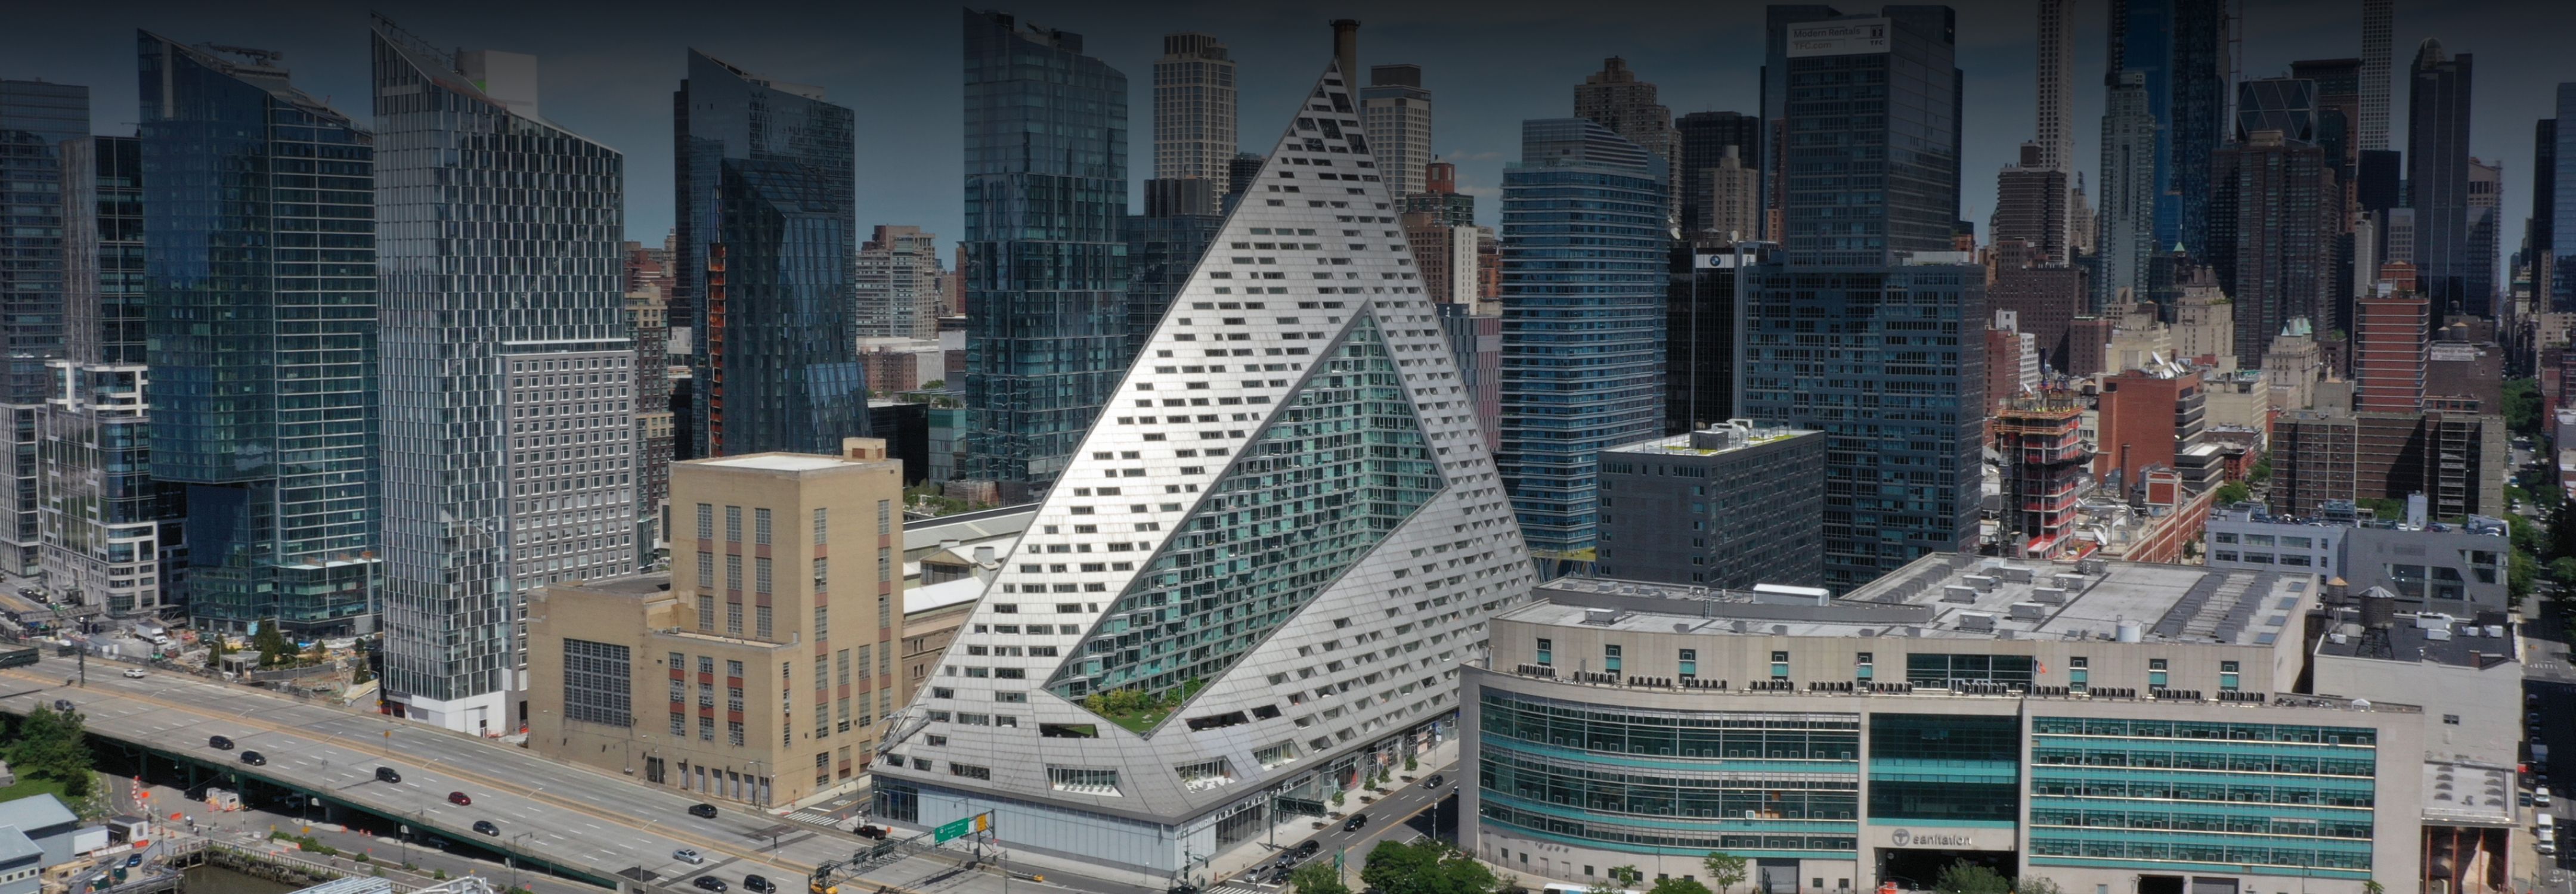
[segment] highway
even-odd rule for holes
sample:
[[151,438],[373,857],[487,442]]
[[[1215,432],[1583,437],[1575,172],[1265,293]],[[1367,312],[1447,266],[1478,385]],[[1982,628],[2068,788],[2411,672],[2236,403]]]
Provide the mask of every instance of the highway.
[[[428,828],[450,841],[485,847],[595,878],[684,891],[696,875],[711,874],[737,886],[745,874],[762,874],[792,893],[820,861],[845,857],[864,840],[723,804],[716,819],[700,819],[685,812],[698,801],[687,794],[588,769],[545,761],[519,748],[460,734],[286,699],[262,691],[164,674],[124,679],[115,665],[92,662],[86,688],[62,685],[74,672],[71,660],[48,657],[37,665],[0,671],[0,710],[19,715],[60,698],[72,700],[93,734],[317,796],[399,822]],[[671,855],[682,847],[704,854],[704,865],[683,864]],[[470,829],[476,819],[495,822],[501,835],[481,836]],[[243,751],[260,751],[268,765],[248,767],[238,760]],[[237,744],[231,752],[209,747],[210,736],[227,736]],[[382,782],[374,774],[380,765],[397,771],[401,783]],[[471,807],[449,804],[452,790],[470,795]]]

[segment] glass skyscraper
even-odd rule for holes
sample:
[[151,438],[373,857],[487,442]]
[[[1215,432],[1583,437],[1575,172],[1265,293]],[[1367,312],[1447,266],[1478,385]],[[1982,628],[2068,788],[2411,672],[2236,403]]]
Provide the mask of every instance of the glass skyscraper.
[[691,317],[695,457],[779,451],[836,455],[842,438],[867,435],[867,390],[856,354],[853,111],[824,101],[821,88],[773,81],[693,50],[688,53],[688,76],[675,95],[677,278]]
[[166,489],[151,476],[148,402],[145,395],[146,299],[141,146],[138,138],[98,136],[64,142],[65,358],[51,363],[56,388],[36,418],[43,546],[39,560],[56,603],[128,618],[157,614],[165,600],[160,561]]
[[1001,482],[1004,499],[1023,499],[1051,485],[1102,408],[1126,365],[1129,278],[1122,224],[1127,208],[1127,82],[1123,73],[1084,53],[1080,34],[1022,25],[1010,14],[965,12],[965,266],[959,273],[969,308],[966,378],[968,477]]
[[0,342],[5,342],[5,367],[0,369],[0,457],[0,570],[31,576],[39,570],[40,521],[38,511],[36,416],[52,389],[47,363],[61,356],[65,268],[65,223],[61,189],[64,143],[89,137],[89,95],[87,87],[34,81],[0,80],[0,304],[8,310],[0,319]]
[[402,715],[467,732],[508,730],[522,722],[506,693],[524,686],[524,598],[537,585],[634,572],[636,512],[633,352],[623,298],[623,158],[615,151],[541,118],[534,57],[489,51],[445,53],[378,18],[371,37],[378,145],[379,294],[383,305],[385,698]]
[[1503,334],[1501,368],[1502,432],[1497,464],[1529,544],[1539,555],[1580,562],[1593,546],[1598,451],[1660,435],[1663,423],[1666,266],[1669,240],[1666,165],[1661,158],[1589,119],[1567,118],[1524,121],[1522,159],[1506,168],[1503,186]]
[[238,632],[256,621],[282,625],[295,637],[346,635],[368,628],[378,528],[374,146],[372,136],[348,117],[294,88],[272,54],[191,47],[140,31],[138,49],[149,332],[154,475],[188,487],[190,614],[200,626]]

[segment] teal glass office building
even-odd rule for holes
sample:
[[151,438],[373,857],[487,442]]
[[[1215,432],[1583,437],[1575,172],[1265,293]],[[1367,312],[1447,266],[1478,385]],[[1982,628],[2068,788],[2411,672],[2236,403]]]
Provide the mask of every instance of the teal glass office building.
[[217,52],[138,32],[147,335],[150,343],[151,467],[155,478],[187,486],[188,604],[193,622],[203,628],[240,632],[262,621],[283,626],[295,637],[343,636],[371,630],[379,514],[374,139],[351,118],[293,87],[273,57]]

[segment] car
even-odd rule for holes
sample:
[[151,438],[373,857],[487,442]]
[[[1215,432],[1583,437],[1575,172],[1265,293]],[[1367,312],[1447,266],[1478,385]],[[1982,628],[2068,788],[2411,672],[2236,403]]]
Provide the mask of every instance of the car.
[[1314,856],[1320,851],[1320,842],[1310,839],[1298,845],[1295,853],[1300,860]]
[[231,750],[235,749],[235,742],[224,736],[217,735],[209,737],[208,747],[218,750]]
[[697,850],[689,848],[680,848],[671,853],[672,858],[679,861],[695,865],[704,863],[705,859]]
[[147,672],[138,668],[127,668],[122,671],[122,676],[129,679],[143,679],[149,676]]
[[143,854],[139,852],[129,854],[123,866],[130,868],[139,866],[143,861]]
[[712,819],[717,817],[718,813],[717,809],[714,805],[702,802],[692,806],[687,810],[691,815],[701,818]]
[[241,762],[253,766],[265,766],[267,762],[266,758],[258,751],[242,751],[239,757]]
[[886,838],[888,833],[885,828],[876,826],[862,824],[855,829],[853,833],[860,837],[874,840]]
[[743,876],[742,883],[746,890],[760,894],[773,894],[776,890],[775,885],[761,875],[751,874]]
[[2553,798],[2549,789],[2545,784],[2535,787],[2531,795],[2534,804],[2543,808],[2551,806]]
[[1426,779],[1423,784],[1426,789],[1438,789],[1445,783],[1445,775],[1436,773]]
[[2531,793],[2527,792],[2518,792],[2518,806],[2525,807],[2535,806]]
[[1365,826],[1368,821],[1368,814],[1360,813],[1351,816],[1344,824],[1345,831],[1355,831]]
[[472,830],[477,833],[495,837],[500,836],[500,830],[496,824],[488,820],[477,820],[472,825]]
[[472,798],[460,791],[455,791],[450,793],[447,797],[449,803],[461,806],[470,806],[472,802]]
[[402,778],[396,771],[389,767],[380,766],[375,769],[374,775],[377,780],[390,784],[399,784]]
[[711,876],[701,876],[692,880],[692,885],[699,889],[712,892],[726,892],[729,886],[721,879]]
[[53,708],[57,713],[70,712],[75,709],[74,704],[68,699],[56,699],[53,703]]
[[1200,890],[1198,886],[1185,881],[1176,883],[1167,888],[1167,894],[1197,894]]

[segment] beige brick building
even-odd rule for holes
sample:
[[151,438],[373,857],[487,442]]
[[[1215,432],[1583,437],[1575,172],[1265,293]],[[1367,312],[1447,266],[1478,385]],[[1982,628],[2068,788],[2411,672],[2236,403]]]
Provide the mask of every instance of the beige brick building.
[[760,806],[787,804],[864,775],[883,718],[900,706],[902,618],[898,611],[901,469],[877,439],[847,439],[842,457],[768,453],[671,464],[672,571],[550,586],[530,603],[530,748],[548,756],[632,774],[652,783]]

